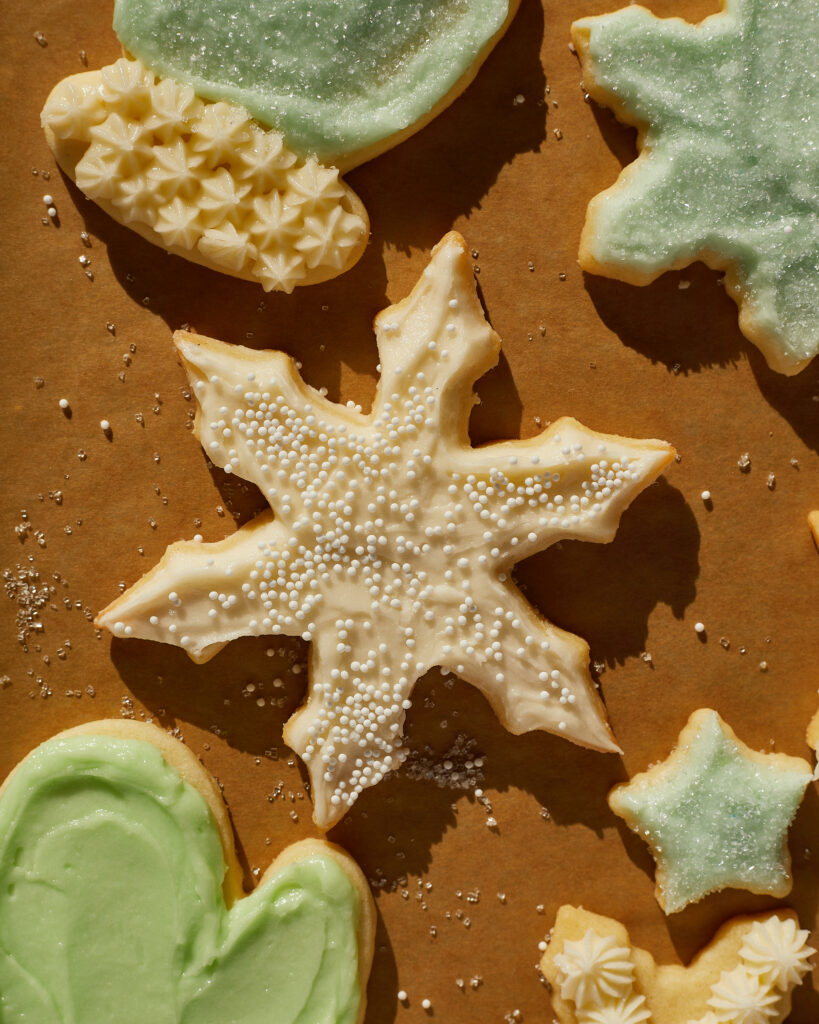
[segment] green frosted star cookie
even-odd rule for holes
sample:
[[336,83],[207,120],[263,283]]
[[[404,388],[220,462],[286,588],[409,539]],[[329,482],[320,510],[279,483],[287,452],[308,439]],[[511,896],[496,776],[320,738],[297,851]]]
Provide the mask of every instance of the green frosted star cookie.
[[819,0],[724,0],[724,10],[694,26],[678,18],[660,20],[639,6],[573,23],[572,36],[582,61],[585,89],[638,131],[639,160],[625,168],[616,183],[591,201],[581,242],[580,263],[585,270],[637,284],[648,284],[666,270],[683,268],[697,259],[726,272],[726,289],[740,307],[740,330],[761,350],[772,368],[787,375],[799,372],[819,352],[819,75]]
[[618,751],[590,673],[586,642],[542,619],[509,578],[512,564],[565,538],[602,542],[613,539],[622,512],[675,456],[666,442],[599,434],[564,416],[535,437],[472,447],[468,432],[474,382],[497,361],[501,342],[484,317],[465,240],[452,231],[433,251],[430,263],[410,295],[376,316],[381,375],[371,413],[331,402],[304,382],[290,357],[279,351],[258,351],[179,331],[175,340],[198,404],[195,431],[213,463],[260,486],[271,508],[222,541],[173,543],[157,566],[100,612],[95,622],[120,638],[137,637],[174,644],[202,663],[237,636],[296,635],[312,642],[307,702],[285,725],[284,739],[309,767],[316,824],[325,829],[336,823],[366,788],[375,785],[404,761],[403,726],[416,683],[431,666],[441,666],[480,688],[506,727],[518,734],[541,728],[600,751]]
[[714,710],[702,709],[692,714],[669,758],[610,792],[608,800],[611,809],[648,843],[657,864],[655,896],[665,913],[673,913],[711,893],[730,887],[782,897],[790,891],[792,883],[786,835],[812,774],[809,765],[802,758],[755,752],[742,743]]
[[465,89],[516,13],[518,0],[258,0],[116,0],[113,26],[128,55],[98,71],[85,71],[62,80],[52,90],[40,115],[47,141],[64,173],[110,216],[171,253],[229,275],[261,284],[266,291],[292,292],[295,287],[326,281],[351,268],[365,251],[370,225],[363,203],[338,175],[389,149],[427,124]]

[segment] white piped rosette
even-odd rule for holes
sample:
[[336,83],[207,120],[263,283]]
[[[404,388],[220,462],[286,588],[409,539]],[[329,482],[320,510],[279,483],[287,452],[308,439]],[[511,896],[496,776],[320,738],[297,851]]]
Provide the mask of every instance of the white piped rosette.
[[713,1010],[690,1024],[779,1024],[790,1011],[790,994],[810,969],[809,957],[816,951],[807,944],[808,931],[798,928],[794,920],[773,915],[767,919],[754,922],[744,939],[740,952],[740,963],[731,970],[722,972],[718,981],[712,985],[708,1003]]

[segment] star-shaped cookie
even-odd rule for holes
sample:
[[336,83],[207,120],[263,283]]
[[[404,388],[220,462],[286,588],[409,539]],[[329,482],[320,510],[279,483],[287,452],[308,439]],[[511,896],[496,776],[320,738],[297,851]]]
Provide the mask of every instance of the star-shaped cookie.
[[772,369],[789,375],[801,371],[819,350],[819,206],[816,187],[819,144],[819,79],[815,72],[819,63],[818,0],[723,0],[723,10],[694,26],[678,18],[659,19],[639,5],[573,23],[572,36],[582,62],[585,89],[638,132],[639,159],[624,169],[616,183],[591,201],[579,251],[583,269],[636,284],[647,284],[666,270],[683,268],[697,259],[726,272],[726,291],[740,306],[740,329],[762,351]]
[[692,714],[670,756],[664,761],[612,790],[608,797],[611,809],[648,843],[657,864],[655,896],[665,913],[673,913],[711,893],[729,887],[781,897],[791,891],[790,861],[786,835],[812,774],[806,760],[785,755],[757,753],[743,744],[714,710],[702,709]]
[[649,952],[632,944],[628,931],[619,921],[565,904],[559,909],[553,931],[540,966],[552,989],[552,1008],[560,1024],[781,1024],[791,1011],[791,994],[811,968],[809,959],[815,950],[807,944],[809,932],[800,928],[795,913],[785,909],[754,917],[736,917],[725,923],[688,966],[658,964]]
[[312,640],[307,704],[287,723],[284,737],[310,768],[316,824],[330,828],[364,788],[376,783],[403,761],[402,728],[415,682],[432,666],[442,666],[477,686],[512,733],[544,729],[600,751],[618,750],[588,668],[588,648],[584,641],[549,624],[527,603],[508,576],[514,563],[564,538],[611,541],[624,508],[674,457],[666,443],[598,434],[565,417],[532,439],[472,447],[467,433],[475,380],[497,361],[500,340],[483,317],[464,240],[453,232],[443,239],[411,295],[375,318],[382,372],[371,414],[330,402],[302,380],[290,358],[281,352],[257,352],[179,331],[175,340],[199,404],[195,430],[214,463],[258,485],[272,509],[219,543],[174,543],[157,566],[101,613],[96,622],[121,637],[136,636],[174,643],[202,662],[236,636],[286,633]]

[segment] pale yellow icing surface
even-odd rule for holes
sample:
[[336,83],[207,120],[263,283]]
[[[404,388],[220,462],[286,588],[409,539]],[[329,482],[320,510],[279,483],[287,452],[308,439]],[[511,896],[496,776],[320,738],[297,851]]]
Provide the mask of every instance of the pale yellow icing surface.
[[308,702],[286,725],[285,739],[310,767],[316,822],[327,828],[342,816],[364,788],[375,784],[403,761],[402,727],[416,681],[432,666],[440,665],[479,687],[514,734],[541,728],[599,750],[617,750],[589,670],[586,643],[543,620],[507,577],[513,563],[562,539],[611,540],[623,510],[674,456],[669,445],[596,433],[566,418],[532,439],[472,447],[467,433],[473,382],[496,362],[500,343],[484,317],[464,240],[452,232],[435,248],[430,265],[409,298],[379,314],[376,324],[382,374],[371,414],[330,402],[303,382],[291,360],[281,352],[257,352],[180,332],[176,342],[199,404],[197,435],[214,463],[259,485],[272,510],[217,544],[181,543],[170,546],[161,563],[100,614],[96,622],[122,637],[135,636],[177,644],[201,662],[236,636],[286,633],[312,640]]
[[292,291],[295,286],[324,280],[347,270],[360,256],[369,233],[366,212],[357,197],[340,179],[338,171],[311,158],[300,160],[285,144],[280,133],[262,129],[240,105],[200,100],[190,87],[155,75],[139,62],[122,58],[112,65],[63,80],[54,88],[42,111],[42,122],[60,163],[74,177],[79,188],[119,220],[167,249],[230,274],[259,282],[265,290]]

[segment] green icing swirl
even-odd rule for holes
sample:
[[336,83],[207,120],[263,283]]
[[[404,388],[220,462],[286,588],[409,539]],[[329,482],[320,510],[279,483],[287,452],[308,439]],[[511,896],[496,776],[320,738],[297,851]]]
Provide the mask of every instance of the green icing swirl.
[[221,891],[226,866],[215,822],[202,795],[182,779],[151,743],[80,734],[53,740],[36,749],[18,768],[0,799],[0,1020],[31,1024],[245,1024],[354,1024],[361,1004],[357,951],[358,898],[350,879],[332,858],[314,854],[289,864],[228,910]]
[[115,0],[114,29],[127,50],[153,70],[190,84],[201,97],[239,102],[260,121],[281,131],[292,148],[302,155],[314,154],[326,164],[339,163],[339,157],[365,150],[423,118],[458,82],[504,23],[509,11],[509,0],[259,0]]

